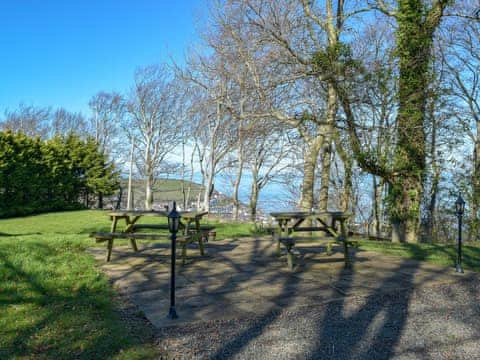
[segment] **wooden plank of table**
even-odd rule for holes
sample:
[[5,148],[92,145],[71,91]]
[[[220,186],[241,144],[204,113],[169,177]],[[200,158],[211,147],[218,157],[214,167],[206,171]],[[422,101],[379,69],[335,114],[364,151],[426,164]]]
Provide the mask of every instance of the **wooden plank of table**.
[[[107,215],[118,218],[120,217],[135,216],[149,216],[168,217],[169,211],[152,211],[126,210],[124,211],[119,211],[111,212]],[[180,216],[184,218],[201,218],[209,213],[206,211],[179,211]]]
[[295,211],[291,212],[273,212],[269,214],[276,219],[285,219],[289,218],[290,219],[307,217],[314,216],[312,217],[319,216],[323,216],[327,215],[336,218],[340,219],[347,218],[351,216],[351,214],[339,211],[326,211],[322,212],[318,211],[311,212],[299,211]]
[[311,213],[307,212],[273,212],[269,214],[276,219],[290,219],[299,217],[306,216]]
[[195,219],[200,219],[204,216],[208,214],[208,212],[206,211],[188,211],[184,212],[180,212],[180,214],[182,218]]
[[90,238],[91,237],[97,238],[101,240],[107,240],[113,238],[129,239],[134,238],[134,239],[151,240],[160,240],[169,239],[169,236],[165,234],[158,234],[136,233],[123,233],[125,232],[115,233],[98,232],[90,234]]
[[168,214],[168,212],[164,211],[148,211],[128,210],[123,210],[125,211],[120,211],[110,212],[109,215],[112,216],[116,217],[135,216],[161,216],[159,217],[165,216],[165,218]]

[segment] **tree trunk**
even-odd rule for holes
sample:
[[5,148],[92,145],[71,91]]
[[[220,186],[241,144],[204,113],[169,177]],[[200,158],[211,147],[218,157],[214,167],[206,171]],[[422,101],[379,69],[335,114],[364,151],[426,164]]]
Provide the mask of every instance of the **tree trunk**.
[[353,168],[353,163],[351,158],[347,157],[343,162],[344,168],[344,183],[343,192],[341,198],[340,207],[342,212],[348,212],[353,211],[354,207],[352,203],[353,197],[353,184],[352,180],[353,174],[352,170]]
[[420,221],[420,205],[423,186],[422,181],[418,179],[410,177],[411,178],[401,179],[397,180],[397,183],[392,185],[389,196],[394,199],[394,203],[397,207],[394,209],[390,208],[390,212],[392,220],[392,242],[406,242],[413,243],[418,242],[419,227]]
[[250,220],[254,222],[256,221],[258,199],[259,191],[258,183],[254,176],[254,179],[252,179],[251,191],[250,196]]
[[314,206],[314,193],[315,173],[317,165],[317,161],[319,154],[323,141],[323,137],[320,133],[311,141],[307,142],[307,147],[304,158],[303,175],[302,191],[300,204],[300,208],[305,211],[310,211]]
[[352,179],[353,175],[353,159],[352,155],[347,152],[340,140],[339,136],[338,131],[334,131],[334,139],[337,151],[338,154],[343,164],[344,171],[344,175],[343,190],[340,201],[340,205],[341,211],[347,212],[354,209],[352,202],[353,198],[353,183]]
[[327,135],[324,143],[323,150],[321,156],[321,182],[319,194],[318,207],[319,211],[328,211],[328,197],[330,181],[331,160],[332,156],[331,141],[330,137]]
[[146,175],[145,183],[145,210],[152,210],[153,204],[153,186],[154,178],[152,162],[150,152],[152,144],[151,143],[151,138],[148,138],[146,142],[145,153],[145,177]]
[[233,217],[236,222],[239,218],[240,201],[239,200],[239,188],[241,181],[244,163],[243,165],[243,149],[239,149],[239,155],[237,172],[233,188],[233,200],[232,198],[234,210],[233,211]]
[[324,137],[321,158],[321,162],[322,166],[321,171],[321,185],[319,195],[318,207],[320,211],[328,211],[328,198],[330,183],[330,176],[332,152],[332,144],[334,127],[336,119],[337,107],[337,95],[333,85],[329,83],[328,88],[327,117],[327,125],[321,127],[321,131]]
[[148,173],[146,177],[146,181],[145,183],[146,187],[145,200],[145,209],[148,210],[152,210],[153,204],[153,183],[154,177],[150,169],[148,169]]
[[123,189],[120,185],[119,189],[119,193],[115,208],[117,210],[121,208],[121,206],[123,195]]
[[183,135],[182,144],[182,181],[181,188],[183,204],[182,208],[183,208],[184,211],[187,207],[186,189],[185,186],[185,166],[186,168],[185,159],[185,135]]
[[430,191],[430,197],[427,210],[427,218],[425,232],[426,241],[431,242],[435,241],[436,214],[438,191],[439,191],[440,169],[437,159],[437,124],[434,109],[435,111],[435,102],[431,101],[429,105],[429,114],[432,124],[432,130],[430,149],[431,166],[432,176],[432,183]]
[[392,177],[389,196],[390,204],[390,216],[395,229],[391,239],[397,241],[418,242],[420,210],[423,188],[423,183],[426,165],[425,111],[429,78],[429,67],[433,42],[433,33],[438,25],[447,2],[443,1],[436,2],[433,8],[425,14],[424,3],[419,0],[399,0],[397,40],[397,50],[399,61],[399,91],[398,96],[399,104],[397,118],[398,139],[394,155],[394,165],[395,173]]
[[381,234],[381,227],[382,221],[381,216],[382,212],[381,208],[382,200],[382,196],[384,183],[382,179],[378,181],[376,176],[374,175],[372,176],[373,196],[373,212],[374,222],[375,236],[380,238]]
[[[193,182],[194,168],[194,160],[195,148],[192,152],[190,160],[190,174],[189,183],[187,188],[186,201],[187,207],[190,208],[190,203],[191,191]],[[197,208],[198,210],[198,206],[197,204]]]
[[[241,119],[239,124],[238,147],[238,163],[237,172],[233,187],[233,199],[232,197],[233,205],[233,219],[238,222],[239,215],[240,203],[238,193],[239,195],[239,188],[241,181],[243,170],[244,165],[243,146],[243,132],[242,121]],[[241,106],[241,116],[243,116],[243,106]]]
[[480,122],[476,122],[476,132],[477,134],[474,146],[473,159],[472,189],[472,200],[470,206],[470,221],[469,240],[477,240],[477,236],[479,228],[479,219],[478,214],[480,207],[480,162],[479,158],[480,150]]
[[100,193],[98,193],[98,209],[103,209],[103,195],[100,191]]
[[204,190],[203,206],[203,210],[206,211],[210,211],[210,202],[212,190],[213,182],[213,174],[209,173],[208,173]]

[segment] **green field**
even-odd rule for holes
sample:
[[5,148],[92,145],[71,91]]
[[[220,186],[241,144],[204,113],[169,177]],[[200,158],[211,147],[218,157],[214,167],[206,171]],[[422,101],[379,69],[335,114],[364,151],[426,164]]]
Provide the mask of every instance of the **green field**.
[[[176,201],[179,205],[183,203],[182,180],[176,179],[157,179],[153,187],[154,199],[155,202],[169,202]],[[132,181],[133,196],[136,206],[143,207],[143,203],[145,198],[145,181],[136,179]],[[191,183],[188,181],[184,181],[186,194],[188,192],[188,188],[190,185],[190,192],[189,203],[196,202],[199,194],[203,193],[202,185],[195,183]],[[127,195],[128,181],[124,179],[121,182],[124,192],[125,202]],[[112,199],[116,199],[117,193]]]
[[[154,199],[157,201],[172,201],[174,200],[180,203],[183,199],[183,195],[181,191],[182,187],[182,180],[174,179],[158,179],[153,187],[154,195]],[[145,182],[142,180],[133,180],[132,185],[137,199],[145,199]],[[190,197],[191,201],[195,201],[199,193],[203,192],[200,184],[185,182],[185,192],[190,184],[191,188]],[[127,181],[123,179],[122,184],[126,190],[127,187]]]
[[[113,358],[138,359],[153,358],[159,355],[154,345],[152,331],[140,321],[136,325],[123,321],[118,299],[106,278],[100,271],[93,258],[83,250],[95,244],[88,236],[89,232],[109,229],[110,221],[103,211],[76,211],[74,212],[52,213],[21,218],[0,220],[0,359],[21,358],[73,358],[92,359]],[[217,238],[251,236],[251,224],[230,225],[217,223]]]

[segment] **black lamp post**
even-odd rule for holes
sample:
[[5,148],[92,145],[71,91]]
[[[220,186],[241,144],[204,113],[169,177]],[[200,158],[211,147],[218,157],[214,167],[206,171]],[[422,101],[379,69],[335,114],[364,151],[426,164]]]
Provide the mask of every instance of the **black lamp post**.
[[176,209],[176,203],[174,200],[172,209],[168,216],[168,227],[171,234],[171,273],[170,296],[170,307],[169,311],[168,318],[172,319],[176,319],[178,316],[175,309],[175,275],[176,253],[176,234],[179,229],[180,219],[180,215]]
[[458,273],[462,273],[464,272],[462,266],[462,218],[464,213],[465,207],[465,202],[460,193],[455,203],[455,206],[456,214],[458,218],[458,250],[457,259],[456,272]]

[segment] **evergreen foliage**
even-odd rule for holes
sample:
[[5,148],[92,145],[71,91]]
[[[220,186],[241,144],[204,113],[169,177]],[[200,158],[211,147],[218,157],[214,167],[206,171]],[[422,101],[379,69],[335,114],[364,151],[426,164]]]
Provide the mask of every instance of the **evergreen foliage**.
[[19,216],[40,212],[73,209],[89,205],[89,199],[92,194],[99,199],[100,207],[102,196],[112,194],[118,185],[118,175],[115,171],[113,164],[108,163],[105,155],[100,152],[97,144],[91,137],[84,140],[77,135],[57,136],[47,141],[43,141],[39,137],[31,138],[20,132],[15,133],[9,131],[0,133],[0,217]]

